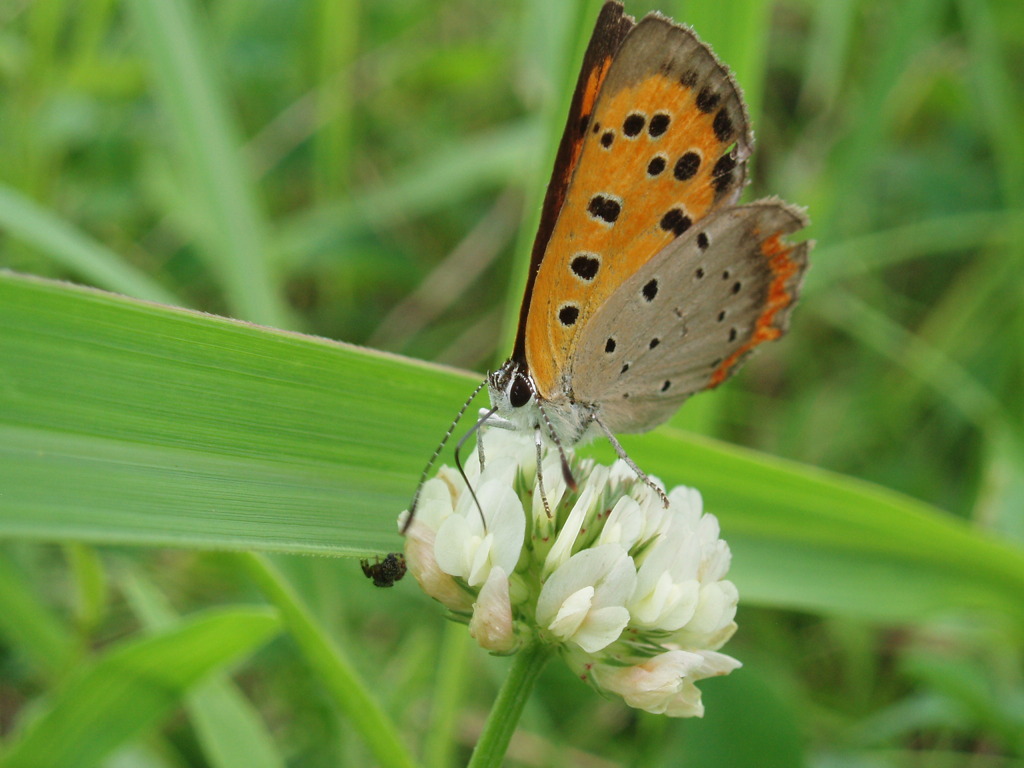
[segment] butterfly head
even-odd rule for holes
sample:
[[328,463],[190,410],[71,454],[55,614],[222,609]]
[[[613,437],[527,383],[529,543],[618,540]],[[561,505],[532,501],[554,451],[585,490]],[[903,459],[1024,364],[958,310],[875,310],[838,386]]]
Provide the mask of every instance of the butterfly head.
[[493,409],[501,419],[505,428],[530,430],[539,428],[544,435],[560,446],[572,446],[590,436],[596,410],[595,406],[575,402],[566,392],[559,392],[550,398],[541,394],[527,364],[513,358],[487,376],[487,385]]
[[489,393],[492,404],[503,417],[510,418],[517,412],[522,412],[525,407],[535,401],[536,391],[526,365],[517,361],[510,359],[498,369],[488,374],[487,383]]

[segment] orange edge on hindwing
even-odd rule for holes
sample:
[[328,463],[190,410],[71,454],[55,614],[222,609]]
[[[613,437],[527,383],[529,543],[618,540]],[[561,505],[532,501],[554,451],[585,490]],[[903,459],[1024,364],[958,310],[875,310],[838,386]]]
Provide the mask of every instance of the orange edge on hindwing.
[[778,339],[782,334],[782,328],[773,325],[776,315],[790,305],[796,297],[787,290],[787,284],[799,271],[801,265],[789,258],[795,246],[788,246],[782,242],[782,233],[778,232],[761,243],[760,251],[765,257],[772,274],[772,279],[769,287],[765,309],[756,321],[754,331],[750,338],[719,365],[712,374],[707,388],[714,388],[728,378],[731,369],[752,349],[763,342]]

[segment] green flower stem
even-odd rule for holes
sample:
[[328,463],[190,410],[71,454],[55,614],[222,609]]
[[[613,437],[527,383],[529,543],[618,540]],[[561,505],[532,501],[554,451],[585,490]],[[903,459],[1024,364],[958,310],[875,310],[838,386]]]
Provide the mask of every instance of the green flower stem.
[[351,662],[317,623],[309,610],[282,575],[266,557],[251,553],[240,553],[236,556],[265,597],[280,611],[287,627],[337,706],[348,718],[372,752],[378,765],[388,768],[414,768],[415,764],[405,747],[395,726],[372,696]]
[[512,667],[501,689],[489,715],[481,736],[468,764],[468,768],[497,768],[501,764],[526,702],[540,673],[551,654],[551,646],[535,641],[514,655]]

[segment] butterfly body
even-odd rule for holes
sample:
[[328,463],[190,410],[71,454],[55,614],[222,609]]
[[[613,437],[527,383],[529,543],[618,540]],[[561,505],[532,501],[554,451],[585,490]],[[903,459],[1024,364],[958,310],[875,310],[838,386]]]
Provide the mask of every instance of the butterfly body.
[[556,440],[565,445],[573,445],[594,436],[596,424],[594,418],[599,411],[597,404],[579,402],[573,399],[570,390],[557,391],[552,398],[544,398],[538,395],[535,383],[527,368],[519,362],[510,358],[502,367],[488,375],[487,384],[492,407],[509,428],[520,430],[540,430],[544,434],[553,434]]

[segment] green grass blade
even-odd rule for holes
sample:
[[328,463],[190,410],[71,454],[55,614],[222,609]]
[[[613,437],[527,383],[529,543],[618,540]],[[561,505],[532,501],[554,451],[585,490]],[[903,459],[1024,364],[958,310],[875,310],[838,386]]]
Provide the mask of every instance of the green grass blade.
[[[319,82],[329,82],[333,79],[335,88],[319,90],[317,105],[317,123],[321,126],[313,137],[315,161],[313,169],[315,190],[319,199],[331,199],[348,191],[352,147],[354,138],[352,128],[355,84],[351,69],[358,49],[360,4],[357,0],[321,0],[315,7],[318,28],[316,65]],[[334,74],[347,68],[349,75],[338,79]]]
[[281,225],[277,248],[283,260],[293,266],[302,266],[330,246],[365,231],[381,228],[388,223],[416,217],[455,204],[481,189],[500,185],[522,173],[522,168],[529,165],[540,132],[534,121],[522,121],[475,137],[434,153],[428,158],[397,174],[379,188],[363,190],[360,194],[340,202],[326,204],[297,215]]
[[82,670],[71,682],[56,693],[46,708],[19,735],[0,760],[2,768],[75,768],[93,764],[155,724],[178,704],[185,691],[212,671],[234,662],[269,638],[280,626],[275,615],[265,610],[231,609],[208,613],[163,634],[127,642],[106,653],[98,662]]
[[[285,764],[259,714],[235,685],[223,675],[217,675],[194,687],[186,696],[186,708],[191,722],[195,726],[199,741],[212,768],[233,768],[240,765],[249,768],[284,768]],[[149,628],[164,631],[180,625],[180,619],[157,588],[134,569],[122,583],[122,587],[135,612]]]
[[817,301],[811,305],[818,315],[856,337],[862,344],[893,360],[895,364],[905,367],[913,376],[939,393],[967,419],[983,429],[995,427],[1008,428],[1012,423],[1001,403],[965,370],[941,351],[934,348],[925,341],[896,323],[849,292],[838,289],[831,291],[828,301]]
[[412,768],[415,764],[403,744],[397,730],[375,699],[349,659],[316,622],[308,608],[276,568],[264,557],[253,555],[239,555],[239,561],[264,594],[279,610],[289,631],[334,703],[356,729],[372,752],[377,763],[388,768]]
[[92,636],[106,616],[108,608],[108,582],[105,566],[101,557],[95,548],[78,543],[70,543],[63,548],[70,569],[74,591],[75,628],[84,636]]
[[958,256],[965,250],[989,247],[1002,252],[1012,245],[1017,232],[1024,231],[1024,210],[1005,210],[965,212],[914,222],[829,244],[818,244],[814,250],[814,268],[808,271],[803,295],[817,294],[840,282],[899,265],[914,259]]
[[1020,138],[1020,125],[1024,115],[1024,106],[1009,55],[1003,48],[996,19],[990,4],[979,0],[960,0],[958,4],[967,37],[970,73],[975,98],[989,136],[991,148],[997,160],[995,167],[1007,204],[1016,207],[1024,203],[1024,144]]
[[67,222],[11,188],[0,184],[0,230],[36,248],[56,263],[96,286],[144,300],[166,303],[181,303],[176,297],[146,275],[125,262],[120,256],[101,245]]
[[812,24],[807,41],[801,100],[809,109],[832,109],[841,97],[844,85],[843,76],[849,67],[851,48],[854,38],[853,29],[859,7],[855,0],[833,0],[833,2],[817,4],[813,11]]
[[[75,539],[139,544],[351,554],[396,550],[395,513],[406,505],[419,471],[474,379],[457,373],[388,355],[39,280],[0,274],[0,358],[6,362],[0,393],[0,535],[47,540]],[[624,440],[638,464],[672,484],[684,482],[700,488],[737,550],[736,571],[747,598],[756,602],[887,618],[921,616],[955,605],[981,605],[1019,614],[1024,583],[1024,556],[922,503],[864,483],[669,430]],[[593,450],[609,457],[609,449],[599,443]]]
[[175,130],[179,152],[190,174],[199,209],[207,213],[200,239],[208,259],[216,271],[233,312],[249,320],[280,326],[290,325],[289,314],[275,288],[267,248],[269,227],[257,202],[256,191],[241,156],[240,144],[223,97],[214,86],[219,79],[208,51],[203,46],[204,35],[191,0],[135,0],[130,4],[135,12],[143,50],[162,101],[161,108]]
[[803,202],[811,206],[816,235],[824,242],[838,236],[846,236],[863,231],[869,214],[867,206],[856,204],[861,197],[870,198],[870,175],[878,158],[890,151],[889,134],[899,102],[892,95],[898,92],[895,85],[913,69],[911,63],[936,37],[935,29],[939,18],[932,0],[907,0],[900,5],[899,23],[880,27],[877,46],[864,70],[845,96],[853,107],[843,141],[836,145],[829,163],[830,174],[817,177],[818,193]]
[[75,656],[77,646],[73,633],[48,607],[5,552],[0,559],[0,634],[6,647],[18,658],[25,658],[45,678],[55,678],[68,669]]

